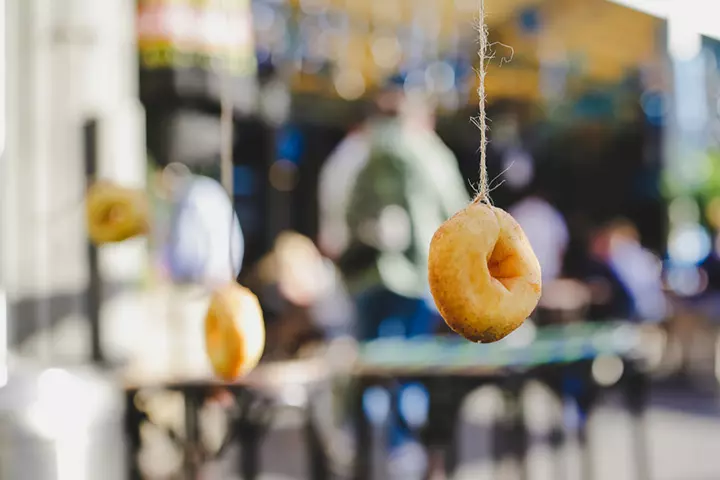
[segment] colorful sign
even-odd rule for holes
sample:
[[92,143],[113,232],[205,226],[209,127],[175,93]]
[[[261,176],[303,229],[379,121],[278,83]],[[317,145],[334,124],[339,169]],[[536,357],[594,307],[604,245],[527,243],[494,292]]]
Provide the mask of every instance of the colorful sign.
[[138,0],[137,17],[137,28],[141,70],[172,70],[195,69],[214,71],[225,69],[233,76],[247,76],[254,75],[256,70],[251,14],[249,0]]

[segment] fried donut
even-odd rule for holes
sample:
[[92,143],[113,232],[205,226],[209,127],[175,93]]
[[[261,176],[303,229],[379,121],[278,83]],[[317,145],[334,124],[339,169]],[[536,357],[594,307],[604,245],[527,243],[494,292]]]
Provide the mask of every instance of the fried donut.
[[501,209],[484,203],[477,202],[470,205],[445,222],[435,233],[431,242],[428,265],[430,290],[440,313],[450,328],[470,341],[482,343],[499,341],[520,326],[536,307],[541,294],[541,271],[539,263],[523,230],[511,215]]
[[206,352],[213,370],[218,377],[230,381],[249,372],[258,364],[265,347],[265,329],[263,315],[258,299],[250,290],[233,282],[213,292],[211,297],[204,327]]

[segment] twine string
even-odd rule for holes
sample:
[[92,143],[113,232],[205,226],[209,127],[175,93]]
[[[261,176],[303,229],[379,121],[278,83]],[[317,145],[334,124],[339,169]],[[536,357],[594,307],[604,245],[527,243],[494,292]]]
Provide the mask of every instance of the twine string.
[[479,180],[477,194],[473,203],[490,203],[488,175],[486,162],[487,140],[486,96],[485,79],[487,68],[488,29],[485,23],[485,9],[484,0],[479,0],[479,33],[478,37],[479,47],[478,53],[479,63],[477,70],[478,82],[478,89],[477,87],[479,107],[478,116],[475,122],[480,131],[480,141]]

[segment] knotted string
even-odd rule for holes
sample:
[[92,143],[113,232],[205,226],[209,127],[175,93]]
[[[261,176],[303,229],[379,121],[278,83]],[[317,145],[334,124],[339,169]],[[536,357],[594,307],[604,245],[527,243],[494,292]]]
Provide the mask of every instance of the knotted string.
[[479,64],[477,71],[478,81],[479,113],[474,122],[480,131],[480,151],[479,182],[476,196],[473,202],[490,204],[488,175],[486,163],[487,133],[487,121],[485,109],[486,105],[486,97],[485,82],[487,57],[488,39],[488,29],[485,23],[485,11],[484,0],[479,0],[479,52],[478,50]]

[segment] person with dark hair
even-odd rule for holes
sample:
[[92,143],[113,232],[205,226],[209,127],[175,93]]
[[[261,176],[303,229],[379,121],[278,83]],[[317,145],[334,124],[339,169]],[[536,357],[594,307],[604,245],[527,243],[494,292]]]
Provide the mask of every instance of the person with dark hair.
[[590,288],[591,296],[591,303],[589,314],[590,320],[606,320],[611,318],[622,319],[631,317],[633,310],[633,302],[628,290],[612,267],[611,263],[613,234],[612,224],[608,223],[593,230],[590,235],[588,248],[589,254],[583,269],[583,279]]
[[594,260],[594,269],[591,261],[591,273],[604,274],[606,281],[606,292],[610,294],[605,302],[596,302],[595,312],[598,316],[617,317],[632,321],[649,322],[663,321],[668,313],[667,300],[663,291],[661,276],[662,265],[660,259],[641,245],[639,232],[633,223],[624,219],[615,219],[602,227],[595,235],[591,247]]

